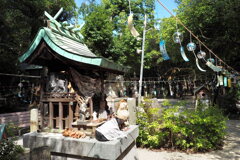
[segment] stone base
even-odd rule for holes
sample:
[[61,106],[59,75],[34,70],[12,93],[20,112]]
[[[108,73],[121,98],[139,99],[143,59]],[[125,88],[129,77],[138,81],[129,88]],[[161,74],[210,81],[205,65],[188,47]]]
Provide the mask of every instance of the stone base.
[[105,159],[114,160],[118,159],[133,160],[137,159],[135,141],[138,135],[138,126],[134,125],[131,125],[129,130],[125,132],[127,132],[127,138],[124,138],[112,141],[102,142],[97,141],[96,139],[87,137],[83,139],[77,139],[69,137],[65,137],[61,134],[55,133],[38,133],[36,132],[25,134],[23,138],[23,146],[32,150],[43,147],[48,147],[52,160],[69,160],[92,159]]
[[[97,157],[99,158],[94,157],[94,158],[78,156],[74,155],[65,154],[61,153],[51,152],[51,160],[98,160],[103,158]],[[118,158],[115,159],[117,160],[136,160],[138,159],[136,147],[135,142],[134,142],[122,153],[121,154]]]

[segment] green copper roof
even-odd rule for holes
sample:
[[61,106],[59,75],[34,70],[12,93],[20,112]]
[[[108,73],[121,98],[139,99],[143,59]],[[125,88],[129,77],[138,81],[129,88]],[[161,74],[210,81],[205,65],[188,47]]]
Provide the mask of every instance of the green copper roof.
[[37,48],[41,41],[44,40],[51,49],[58,54],[64,57],[77,62],[95,66],[102,68],[119,72],[124,72],[128,69],[127,68],[117,64],[102,57],[98,57],[93,53],[90,51],[86,45],[81,43],[70,37],[65,36],[67,35],[62,34],[56,30],[47,28],[41,28],[36,36],[34,40],[31,44],[29,48],[19,59],[20,62],[23,62],[29,58],[34,52]]

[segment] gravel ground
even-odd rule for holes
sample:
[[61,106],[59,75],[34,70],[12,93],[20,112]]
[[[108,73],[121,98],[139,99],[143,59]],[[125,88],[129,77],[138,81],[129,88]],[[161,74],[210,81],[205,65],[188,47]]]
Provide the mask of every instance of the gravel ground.
[[225,141],[225,144],[222,150],[215,151],[207,153],[189,154],[188,154],[180,152],[157,151],[153,151],[145,149],[141,149],[139,148],[138,147],[137,152],[139,159],[140,160],[240,160],[240,121],[238,120],[229,120],[227,124],[228,126],[228,135]]

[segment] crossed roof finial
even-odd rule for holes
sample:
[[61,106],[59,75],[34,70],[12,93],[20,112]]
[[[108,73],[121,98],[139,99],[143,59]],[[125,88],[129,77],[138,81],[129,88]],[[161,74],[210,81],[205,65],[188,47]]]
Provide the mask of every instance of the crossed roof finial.
[[56,30],[62,34],[67,35],[65,36],[70,36],[70,37],[78,40],[82,40],[84,38],[80,32],[80,31],[84,25],[84,22],[83,25],[82,23],[80,27],[76,27],[76,25],[69,24],[67,21],[62,22],[58,22],[56,19],[60,16],[63,11],[63,8],[61,8],[55,15],[53,18],[49,13],[45,11],[44,13],[47,18],[48,16],[48,18],[52,24],[53,23],[56,26],[54,27],[51,26],[51,28]]

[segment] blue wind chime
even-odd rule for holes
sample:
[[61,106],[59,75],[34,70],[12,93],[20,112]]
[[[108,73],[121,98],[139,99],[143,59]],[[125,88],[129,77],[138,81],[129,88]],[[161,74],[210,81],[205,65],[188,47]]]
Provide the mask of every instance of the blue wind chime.
[[166,47],[165,40],[163,40],[161,34],[160,35],[160,42],[159,43],[160,51],[162,54],[163,59],[166,60],[170,60],[170,58],[167,52]]
[[184,60],[184,61],[188,62],[189,60],[186,55],[184,49],[184,48],[181,43],[183,39],[183,34],[182,33],[178,31],[177,22],[176,23],[176,27],[177,33],[176,31],[173,35],[173,40],[175,43],[179,43],[180,45],[180,51],[181,55]]
[[196,64],[198,69],[203,72],[206,72],[206,70],[205,70],[200,67],[198,59],[204,59],[206,55],[206,54],[205,52],[201,50],[201,46],[200,49],[200,50],[196,56],[196,52],[195,54],[196,46],[196,45],[193,41],[192,43],[191,33],[190,31],[190,41],[187,45],[187,50],[191,52],[193,52],[193,53],[195,57]]

